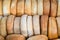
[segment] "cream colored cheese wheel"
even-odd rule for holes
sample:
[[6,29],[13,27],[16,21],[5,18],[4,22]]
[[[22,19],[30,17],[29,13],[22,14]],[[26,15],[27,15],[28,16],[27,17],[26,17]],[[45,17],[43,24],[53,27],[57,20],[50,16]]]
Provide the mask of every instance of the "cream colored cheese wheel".
[[38,0],[38,15],[43,15],[43,0]]
[[37,8],[38,4],[37,6],[37,0],[32,0],[32,15],[37,15]]
[[17,0],[11,0],[11,13],[12,15],[16,15],[16,10],[17,12],[16,8],[17,10]]
[[44,10],[43,8],[43,14],[45,15],[49,15],[50,11],[50,0],[44,0],[43,2],[43,6]]
[[3,0],[3,15],[5,16],[10,15],[10,10],[11,0]]
[[7,22],[7,30],[8,34],[12,34],[13,32],[13,28],[14,20],[15,16],[11,15],[9,17],[8,15]]
[[2,16],[3,12],[3,2],[4,1],[0,0],[0,16]]
[[14,24],[14,33],[17,33],[15,34],[20,33],[20,17],[15,17]]
[[57,0],[51,0],[51,11],[50,16],[55,17],[57,16]]
[[50,40],[51,39],[58,38],[57,26],[56,19],[54,17],[50,17],[49,20],[48,32],[48,36]]
[[3,38],[0,34],[0,40],[5,40],[4,37]]
[[60,16],[60,0],[58,0],[58,7],[57,16]]
[[31,10],[31,5],[32,1],[30,0],[25,0],[25,14],[30,15],[32,15]]
[[7,37],[7,32],[6,27],[7,17],[2,17],[1,22],[0,31],[1,35],[5,37],[6,35]]
[[44,35],[38,35],[30,37],[26,40],[48,40],[48,37]]
[[32,20],[32,16],[28,16],[27,19],[27,27],[28,35],[29,37],[33,35],[33,27],[32,22],[33,24]]
[[57,29],[58,27],[58,36],[60,36],[60,17],[58,17],[56,18],[57,22],[57,27],[58,25]]
[[39,18],[40,20],[39,15],[34,15],[33,18],[33,25],[34,33],[35,35],[40,34],[40,22]]
[[18,0],[17,5],[17,16],[20,16],[24,14],[24,0]]
[[13,35],[8,35],[6,38],[6,40],[25,40],[25,37],[23,35],[17,34],[11,34]]
[[25,36],[26,38],[28,36],[27,29],[27,15],[22,15],[21,18],[21,34]]
[[42,35],[46,35],[47,37],[47,33],[48,25],[48,16],[46,15],[42,15],[41,18],[41,33]]

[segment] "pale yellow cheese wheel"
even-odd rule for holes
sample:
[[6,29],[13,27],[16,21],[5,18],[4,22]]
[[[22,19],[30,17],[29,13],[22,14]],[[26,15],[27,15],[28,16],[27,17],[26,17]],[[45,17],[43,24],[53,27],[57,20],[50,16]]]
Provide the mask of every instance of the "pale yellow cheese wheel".
[[0,0],[0,16],[2,16],[3,12],[3,2],[4,1]]

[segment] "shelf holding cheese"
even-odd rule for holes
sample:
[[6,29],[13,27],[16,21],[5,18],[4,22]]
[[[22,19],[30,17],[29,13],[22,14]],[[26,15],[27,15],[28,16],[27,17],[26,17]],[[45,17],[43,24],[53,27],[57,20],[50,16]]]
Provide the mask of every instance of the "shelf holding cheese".
[[23,35],[17,34],[11,34],[10,36],[9,34],[6,38],[6,40],[25,40],[25,37]]
[[24,0],[17,0],[17,14],[15,15],[20,16],[24,14],[24,2],[25,4]]
[[20,29],[21,25],[20,27],[21,20],[20,22],[20,17],[15,17],[14,24],[14,33],[16,34],[20,34]]
[[8,15],[7,22],[7,33],[9,34],[13,34],[13,27],[15,16],[14,15],[10,15],[9,17]]
[[30,37],[26,40],[48,40],[48,37],[44,35],[38,35]]
[[52,17],[49,17],[49,22],[48,31],[48,35],[49,39],[59,38],[58,37],[57,26],[56,18]]
[[41,33],[42,35],[46,35],[47,37],[48,33],[47,35],[48,25],[48,16],[46,15],[42,15],[41,18]]
[[10,15],[10,10],[11,0],[3,0],[3,15],[5,16]]

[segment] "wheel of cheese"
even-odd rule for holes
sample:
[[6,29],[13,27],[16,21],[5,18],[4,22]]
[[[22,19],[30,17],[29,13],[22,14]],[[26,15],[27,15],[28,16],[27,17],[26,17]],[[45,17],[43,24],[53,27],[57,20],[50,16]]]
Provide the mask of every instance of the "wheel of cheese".
[[5,37],[6,35],[7,37],[7,32],[6,27],[7,17],[2,17],[1,22],[0,31],[1,35]]
[[58,36],[60,36],[60,17],[58,17],[56,18],[58,27],[57,26],[58,30]]
[[35,35],[40,34],[40,24],[39,15],[34,15],[33,18],[33,25],[34,33]]
[[13,32],[13,28],[14,20],[15,16],[11,15],[9,17],[8,15],[7,22],[7,30],[8,34],[12,34]]
[[0,15],[1,17],[3,13],[2,9],[3,11],[3,5],[2,0],[0,0]]
[[43,0],[38,0],[38,15],[43,15]]
[[5,16],[10,15],[10,10],[11,0],[3,0],[3,15]]
[[48,40],[48,37],[44,35],[38,35],[30,37],[26,40]]
[[17,0],[12,0],[11,3],[11,13],[12,15],[16,15],[16,10],[17,12],[16,8],[17,10]]
[[51,11],[50,16],[54,16],[53,17],[57,16],[57,0],[51,0]]
[[32,0],[32,15],[37,15],[37,8],[38,4],[37,6],[37,0]]
[[29,37],[33,35],[33,29],[32,20],[32,16],[28,16],[27,19],[27,27],[28,35]]
[[44,10],[43,8],[43,14],[45,15],[49,15],[50,11],[50,0],[44,0],[43,2],[43,6]]
[[25,0],[25,14],[32,15],[31,10],[31,2],[32,4],[31,0]]
[[17,34],[11,34],[13,35],[8,35],[6,38],[6,40],[25,40],[25,37],[23,35]]
[[0,40],[5,40],[4,37],[3,38],[0,34]]
[[42,17],[41,15],[41,33],[42,35],[46,35],[47,37],[47,33],[48,23],[48,16],[47,15],[43,15]]
[[25,36],[26,38],[28,36],[27,29],[27,15],[22,15],[21,18],[21,34]]
[[17,7],[17,16],[20,16],[24,14],[24,0],[18,0]]
[[56,19],[54,17],[50,17],[49,20],[48,32],[48,36],[50,40],[51,39],[58,38],[57,26]]
[[58,0],[58,7],[57,16],[60,16],[60,0]]
[[14,33],[17,33],[15,34],[20,33],[20,17],[15,17],[14,24]]

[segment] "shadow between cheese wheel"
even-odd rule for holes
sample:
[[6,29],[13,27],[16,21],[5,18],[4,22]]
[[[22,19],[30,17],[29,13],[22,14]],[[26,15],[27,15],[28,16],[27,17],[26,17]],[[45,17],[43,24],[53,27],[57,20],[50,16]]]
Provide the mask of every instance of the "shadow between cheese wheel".
[[48,40],[48,37],[44,35],[38,35],[30,37],[26,40]]
[[50,40],[51,39],[58,38],[57,27],[56,19],[54,17],[50,17],[49,20],[48,32],[48,36]]
[[28,36],[27,27],[27,15],[22,15],[21,18],[21,34],[25,36],[26,38]]
[[24,14],[24,0],[18,0],[17,3],[17,16],[20,16]]
[[42,35],[46,35],[47,37],[48,33],[47,35],[48,23],[48,16],[46,15],[42,15],[41,18],[41,33]]
[[12,34],[13,32],[13,28],[14,20],[15,16],[11,15],[9,17],[8,15],[7,22],[7,30],[8,34]]
[[12,0],[11,3],[11,13],[12,15],[16,15],[16,10],[17,12],[16,8],[17,10],[17,0]]
[[50,16],[55,17],[57,16],[57,0],[51,0],[51,11]]
[[17,34],[11,34],[13,35],[8,35],[6,38],[6,40],[25,40],[25,37],[23,35]]
[[25,0],[25,14],[30,15],[32,15],[31,10],[31,0]]
[[6,27],[7,17],[2,17],[1,22],[0,31],[1,35],[5,37],[6,35],[7,37],[7,32]]
[[3,15],[5,16],[10,15],[10,10],[11,0],[3,0]]

